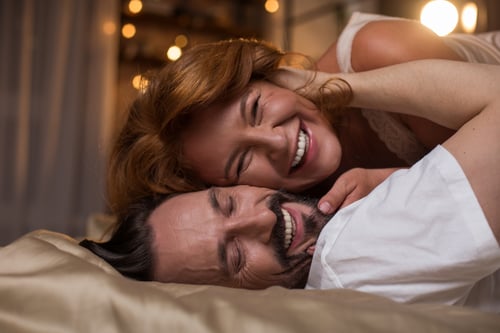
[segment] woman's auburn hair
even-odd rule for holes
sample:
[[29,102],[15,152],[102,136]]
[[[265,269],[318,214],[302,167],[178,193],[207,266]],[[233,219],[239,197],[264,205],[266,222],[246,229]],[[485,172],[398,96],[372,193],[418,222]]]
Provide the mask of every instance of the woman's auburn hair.
[[175,62],[169,63],[149,79],[148,87],[135,100],[129,108],[126,120],[119,132],[111,150],[108,168],[107,183],[108,205],[112,212],[119,216],[125,214],[128,207],[142,198],[155,194],[166,194],[199,190],[207,187],[194,174],[183,160],[181,142],[181,134],[189,122],[191,115],[210,106],[227,102],[241,94],[251,81],[267,79],[291,58],[285,53],[265,42],[251,39],[234,39],[217,42],[197,45],[186,51],[180,59]]

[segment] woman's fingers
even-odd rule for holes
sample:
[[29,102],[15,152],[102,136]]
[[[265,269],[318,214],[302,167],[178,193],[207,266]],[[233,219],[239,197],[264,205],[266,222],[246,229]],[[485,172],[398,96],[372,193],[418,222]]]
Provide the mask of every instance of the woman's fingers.
[[400,169],[396,168],[378,169],[371,169],[355,168],[347,171],[340,176],[329,191],[321,198],[318,204],[318,207],[323,214],[332,214],[338,209],[342,208],[366,196],[377,186],[381,183],[395,171]]

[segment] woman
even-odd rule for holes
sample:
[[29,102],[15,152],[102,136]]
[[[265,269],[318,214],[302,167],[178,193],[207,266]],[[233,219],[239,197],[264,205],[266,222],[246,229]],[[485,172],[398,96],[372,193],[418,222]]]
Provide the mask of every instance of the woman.
[[[248,184],[287,189],[296,192],[308,192],[320,195],[328,192],[337,176],[342,172],[356,167],[369,168],[405,167],[410,165],[430,149],[450,136],[454,131],[419,118],[411,118],[419,126],[411,127],[404,116],[396,115],[400,127],[407,126],[413,130],[413,137],[406,141],[402,150],[411,153],[402,157],[382,141],[358,109],[343,113],[331,112],[349,101],[349,92],[333,106],[320,100],[313,103],[304,97],[265,82],[289,58],[275,48],[259,42],[238,40],[200,46],[189,50],[178,62],[167,65],[153,81],[147,91],[134,102],[125,126],[122,130],[112,153],[108,186],[111,209],[118,215],[137,199],[152,192],[188,191],[212,185]],[[355,182],[346,181],[334,187],[322,202],[330,201],[332,210],[350,193],[357,193],[359,182],[370,188],[386,177],[391,170],[378,170],[371,174],[356,168],[351,174]],[[248,132],[244,129],[263,128],[282,130],[279,136],[273,131],[254,133]],[[324,56],[317,68],[328,67]],[[358,181],[358,175],[369,178],[367,182]],[[334,193],[341,193],[341,199],[333,198]],[[323,113],[318,112],[318,105],[324,109]]]

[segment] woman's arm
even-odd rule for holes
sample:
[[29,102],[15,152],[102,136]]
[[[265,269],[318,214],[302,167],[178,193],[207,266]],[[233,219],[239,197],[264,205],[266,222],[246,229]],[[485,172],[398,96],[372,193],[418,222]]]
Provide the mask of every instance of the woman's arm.
[[272,80],[277,84],[299,92],[314,99],[318,96],[319,92],[326,89],[319,89],[326,86],[329,92],[329,98],[336,98],[339,88],[335,84],[338,78],[345,80],[352,87],[353,97],[350,106],[366,108],[380,109],[392,112],[422,117],[441,125],[453,129],[457,129],[474,116],[495,97],[500,94],[500,66],[492,65],[467,63],[455,61],[428,59],[399,64],[364,72],[347,74],[343,73],[333,74],[321,72],[315,72],[286,68],[282,69]]
[[353,92],[353,99],[350,106],[369,108],[376,108],[425,118],[448,128],[457,129],[469,120],[500,94],[500,66],[441,60],[421,60],[392,66],[366,72],[350,74],[337,74],[351,85]]

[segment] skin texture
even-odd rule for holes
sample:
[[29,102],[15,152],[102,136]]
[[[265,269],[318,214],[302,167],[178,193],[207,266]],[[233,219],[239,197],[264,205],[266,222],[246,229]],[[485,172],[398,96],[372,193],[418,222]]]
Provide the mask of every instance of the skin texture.
[[[293,92],[264,81],[259,81],[252,84],[247,91],[226,105],[210,107],[194,116],[182,139],[184,146],[184,155],[190,162],[191,168],[207,183],[223,186],[238,184],[249,184],[279,189],[284,188],[290,191],[299,192],[319,183],[336,171],[340,164],[342,152],[339,140],[327,121],[313,103]],[[300,129],[308,136],[308,143],[301,161],[296,167],[291,167],[297,152]]]
[[[329,218],[316,212],[315,202],[305,201],[288,195],[282,196],[273,190],[246,186],[215,188],[203,191],[182,194],[167,200],[154,210],[149,220],[154,236],[153,247],[156,254],[155,280],[166,282],[177,282],[197,284],[209,284],[252,289],[259,289],[274,285],[281,285],[287,287],[302,287],[308,274],[314,244],[320,231]],[[284,247],[285,229],[282,210],[286,210],[293,218],[295,229],[295,234],[288,248]]]

